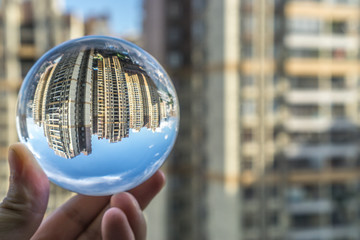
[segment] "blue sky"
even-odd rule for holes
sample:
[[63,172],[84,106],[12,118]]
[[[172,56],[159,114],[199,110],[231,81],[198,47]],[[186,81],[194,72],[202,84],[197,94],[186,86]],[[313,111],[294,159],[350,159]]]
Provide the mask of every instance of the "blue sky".
[[116,143],[110,143],[105,139],[98,140],[97,136],[93,134],[91,143],[92,149],[92,153],[86,156],[82,153],[74,158],[70,159],[66,159],[56,155],[53,150],[49,147],[42,127],[35,125],[32,118],[27,119],[29,138],[27,141],[22,140],[30,149],[48,176],[50,180],[62,187],[75,192],[90,195],[107,195],[127,190],[136,186],[152,175],[162,164],[170,152],[175,141],[177,130],[178,119],[171,118],[166,121],[162,121],[159,128],[154,132],[149,129],[143,128],[138,132],[130,131],[129,136]]
[[141,33],[142,17],[142,0],[76,0],[65,0],[65,7],[66,11],[75,13],[80,14],[85,17],[96,14],[108,14],[110,17],[110,26],[112,31],[117,35],[127,35],[135,33]]

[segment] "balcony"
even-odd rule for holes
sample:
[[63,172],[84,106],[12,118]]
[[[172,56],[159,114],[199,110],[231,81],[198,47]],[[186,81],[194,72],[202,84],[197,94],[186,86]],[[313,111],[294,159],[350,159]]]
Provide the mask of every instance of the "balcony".
[[325,159],[330,157],[331,156],[339,156],[355,157],[359,153],[358,149],[358,145],[354,142],[353,144],[340,145],[332,144],[323,144],[315,146],[313,145],[306,146],[302,146],[298,144],[291,144],[286,148],[285,153],[287,157],[293,157],[306,156],[313,157],[319,159]]
[[357,60],[332,59],[330,58],[326,59],[324,58],[318,59],[320,58],[297,58],[293,57],[295,58],[290,58],[286,60],[284,68],[286,73],[289,75],[300,76],[304,76],[311,75],[309,76],[326,75],[324,76],[333,75],[346,75],[352,73],[357,74],[358,70],[360,66],[360,62]]
[[292,173],[287,180],[289,183],[300,184],[328,184],[336,182],[339,183],[344,183],[352,181],[353,182],[358,181],[359,177],[359,173],[360,171],[357,169],[344,169],[346,170],[341,170],[333,171],[329,170],[319,171],[311,171],[303,172],[301,171]]
[[314,228],[301,230],[294,230],[290,231],[288,240],[313,240],[315,236],[317,238],[315,239],[324,240],[340,239],[345,238],[354,239],[358,236],[358,232],[357,227],[346,226],[342,227],[323,227],[317,228],[319,227],[314,226]]
[[275,69],[275,63],[273,60],[269,59],[262,60],[258,59],[250,59],[242,62],[241,66],[241,70],[243,74],[252,75],[250,74],[258,75],[263,74],[268,75],[272,75]]
[[328,213],[332,211],[333,207],[329,199],[322,199],[320,200],[306,200],[298,202],[295,202],[289,203],[288,208],[290,213],[293,214],[319,214]]
[[290,131],[305,132],[321,132],[329,130],[331,128],[338,128],[345,129],[354,128],[354,125],[349,122],[348,120],[342,119],[341,119],[334,121],[326,117],[322,117],[314,116],[315,117],[303,118],[297,117],[289,118],[284,124],[286,129]]
[[36,50],[35,45],[28,44],[24,44],[20,46],[18,53],[19,57],[23,59],[35,59],[37,57],[37,53]]
[[288,103],[301,104],[308,104],[315,103],[319,104],[342,103],[351,103],[356,102],[357,98],[357,90],[355,89],[349,90],[345,89],[343,90],[332,91],[330,90],[306,90],[308,91],[300,90],[302,91],[297,90],[288,92],[285,96],[285,98]]
[[320,35],[298,34],[292,34],[285,37],[285,45],[290,48],[299,48],[322,49],[333,49],[337,48],[357,51],[359,48],[359,40],[358,36],[340,35]]
[[293,1],[286,4],[285,9],[285,15],[288,17],[305,17],[321,19],[328,20],[344,20],[359,19],[360,13],[359,9],[349,4],[333,4],[323,3],[308,1]]

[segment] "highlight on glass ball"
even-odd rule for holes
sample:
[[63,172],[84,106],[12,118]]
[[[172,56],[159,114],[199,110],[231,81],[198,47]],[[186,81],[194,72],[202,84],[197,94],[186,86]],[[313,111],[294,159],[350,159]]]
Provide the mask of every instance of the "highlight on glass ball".
[[20,141],[27,145],[51,181],[68,190],[87,195],[108,195],[128,190],[140,184],[153,175],[163,163],[172,149],[178,132],[179,108],[175,90],[169,77],[156,60],[143,50],[135,45],[123,40],[109,37],[91,36],[66,42],[52,49],[36,62],[27,75],[20,90],[17,109],[17,128]]

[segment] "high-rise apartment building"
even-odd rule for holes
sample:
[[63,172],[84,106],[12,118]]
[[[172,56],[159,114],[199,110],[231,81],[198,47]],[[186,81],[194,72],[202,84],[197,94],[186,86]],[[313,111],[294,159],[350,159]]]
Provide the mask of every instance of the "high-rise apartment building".
[[290,239],[309,239],[314,236],[320,239],[360,239],[360,233],[357,227],[359,223],[359,167],[358,132],[359,122],[358,118],[359,110],[358,104],[359,60],[359,26],[360,8],[359,1],[347,1],[291,1],[285,2],[283,8],[285,33],[282,38],[284,45],[283,49],[284,59],[281,63],[283,68],[279,84],[284,84],[283,101],[282,107],[284,115],[284,119],[276,125],[283,127],[276,134],[277,139],[283,140],[276,159],[282,165],[286,164],[287,188],[287,209],[286,214],[289,224],[287,235]]
[[360,182],[359,171],[358,129],[359,99],[358,91],[359,79],[360,2],[356,0],[344,0],[340,1],[320,0],[293,1],[287,0],[268,1],[264,0],[195,0],[191,1],[175,0],[147,0],[144,5],[145,12],[144,27],[144,47],[164,64],[176,86],[180,100],[181,118],[179,137],[171,159],[167,165],[168,185],[159,208],[165,205],[163,227],[167,235],[158,235],[158,226],[152,236],[158,239],[268,239],[300,240],[315,239],[360,239],[359,186]]
[[127,55],[112,51],[75,45],[75,47],[65,52],[59,57],[44,63],[45,70],[40,76],[36,76],[33,86],[29,84],[28,96],[25,101],[31,103],[32,118],[26,115],[26,110],[20,109],[20,121],[25,141],[29,129],[43,132],[49,146],[56,155],[66,158],[74,158],[82,153],[88,155],[92,153],[92,135],[97,135],[98,139],[108,139],[112,144],[129,137],[130,128],[138,132],[144,127],[154,131],[160,126],[161,116],[165,119],[169,116],[166,108],[160,108],[160,102],[172,108],[174,103],[168,102],[160,97],[157,86],[142,67],[136,63]]

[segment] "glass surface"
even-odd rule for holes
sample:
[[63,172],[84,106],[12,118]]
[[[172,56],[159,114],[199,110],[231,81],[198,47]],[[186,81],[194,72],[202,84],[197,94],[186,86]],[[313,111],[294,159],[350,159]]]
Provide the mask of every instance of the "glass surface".
[[133,188],[152,176],[165,160],[172,148],[178,131],[179,111],[177,96],[170,78],[156,60],[140,48],[126,41],[108,37],[92,36],[65,42],[46,53],[32,68],[27,75],[20,90],[17,109],[17,128],[20,141],[26,144],[33,153],[51,181],[66,189],[86,195],[107,195]]

